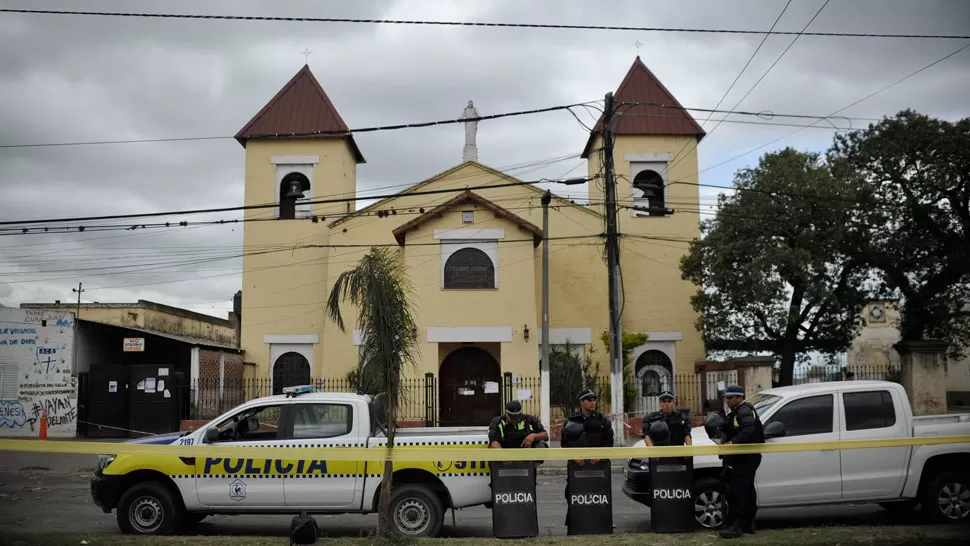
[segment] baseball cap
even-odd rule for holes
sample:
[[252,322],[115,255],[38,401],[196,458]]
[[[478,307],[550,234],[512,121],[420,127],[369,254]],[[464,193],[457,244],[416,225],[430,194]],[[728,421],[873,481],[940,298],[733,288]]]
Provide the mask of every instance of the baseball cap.
[[521,414],[522,408],[520,401],[509,401],[505,407],[507,412],[511,415],[517,415]]

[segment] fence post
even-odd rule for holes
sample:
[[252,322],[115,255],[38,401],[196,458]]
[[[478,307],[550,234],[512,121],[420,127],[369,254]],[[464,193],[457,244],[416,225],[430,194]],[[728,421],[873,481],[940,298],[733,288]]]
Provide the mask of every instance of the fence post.
[[425,375],[424,387],[425,407],[425,427],[433,427],[435,418],[434,413],[434,397],[435,395],[433,387],[434,381],[434,374],[428,371]]

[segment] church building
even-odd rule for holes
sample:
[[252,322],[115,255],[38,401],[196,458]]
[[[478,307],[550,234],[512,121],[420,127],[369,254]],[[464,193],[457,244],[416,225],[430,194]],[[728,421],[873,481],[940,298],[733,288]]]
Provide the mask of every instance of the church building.
[[[501,411],[502,398],[493,388],[507,372],[527,378],[538,378],[541,342],[542,190],[477,161],[475,122],[465,122],[464,162],[359,210],[347,198],[357,195],[356,173],[366,160],[347,124],[306,65],[235,135],[245,149],[245,206],[277,203],[276,207],[247,209],[246,220],[244,227],[243,290],[241,345],[257,376],[272,381],[274,391],[314,379],[341,378],[357,367],[360,332],[353,330],[357,313],[348,303],[341,306],[348,331],[343,332],[325,316],[327,298],[338,274],[354,266],[373,244],[395,248],[414,290],[418,368],[410,372],[415,379],[431,373],[437,380],[440,425],[482,425]],[[623,331],[648,334],[647,342],[633,351],[629,380],[637,386],[636,408],[644,408],[679,373],[690,373],[706,353],[689,300],[698,288],[680,277],[679,260],[700,230],[696,147],[705,132],[637,56],[615,93],[614,154],[621,249]],[[580,346],[608,376],[609,360],[602,336],[608,329],[608,285],[604,246],[603,119],[589,135],[581,156],[588,161],[589,205],[580,205],[554,195],[549,208],[549,344]],[[663,189],[647,197],[631,181],[653,181]],[[388,180],[382,186],[402,185],[402,180]]]

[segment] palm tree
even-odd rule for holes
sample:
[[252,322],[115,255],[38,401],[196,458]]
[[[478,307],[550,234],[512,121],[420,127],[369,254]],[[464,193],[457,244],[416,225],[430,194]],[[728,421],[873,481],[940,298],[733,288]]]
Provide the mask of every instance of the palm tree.
[[[341,301],[348,301],[358,309],[357,325],[361,332],[361,342],[358,374],[361,392],[375,394],[384,400],[379,405],[386,424],[387,448],[392,451],[394,445],[398,404],[403,397],[401,376],[405,367],[415,365],[415,341],[410,334],[415,325],[410,303],[411,289],[396,252],[380,247],[374,247],[354,268],[339,274],[329,296],[327,306],[328,317],[344,332],[345,327],[340,308]],[[378,535],[387,536],[393,532],[393,523],[390,514],[393,466],[391,461],[385,461],[379,504]]]

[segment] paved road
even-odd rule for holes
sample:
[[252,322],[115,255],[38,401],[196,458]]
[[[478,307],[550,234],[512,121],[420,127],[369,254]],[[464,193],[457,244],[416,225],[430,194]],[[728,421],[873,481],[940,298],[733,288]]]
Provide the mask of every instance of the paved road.
[[[119,533],[114,514],[105,514],[91,502],[88,478],[93,459],[89,456],[41,454],[0,453],[0,536],[15,529],[21,532]],[[900,518],[871,505],[844,505],[826,507],[762,510],[757,524],[764,528],[799,527],[834,524],[849,525],[886,525],[919,523],[915,517]],[[236,535],[287,536],[291,516],[215,516],[204,521],[193,532],[205,535]],[[538,489],[540,533],[544,535],[565,535],[563,479],[558,476],[540,476]],[[649,509],[627,499],[620,489],[620,476],[614,474],[614,521],[617,532],[650,532]],[[491,536],[491,511],[481,507],[457,511],[454,527],[448,514],[444,531],[446,536]],[[376,515],[317,516],[321,530],[331,536],[361,536],[376,527]]]

